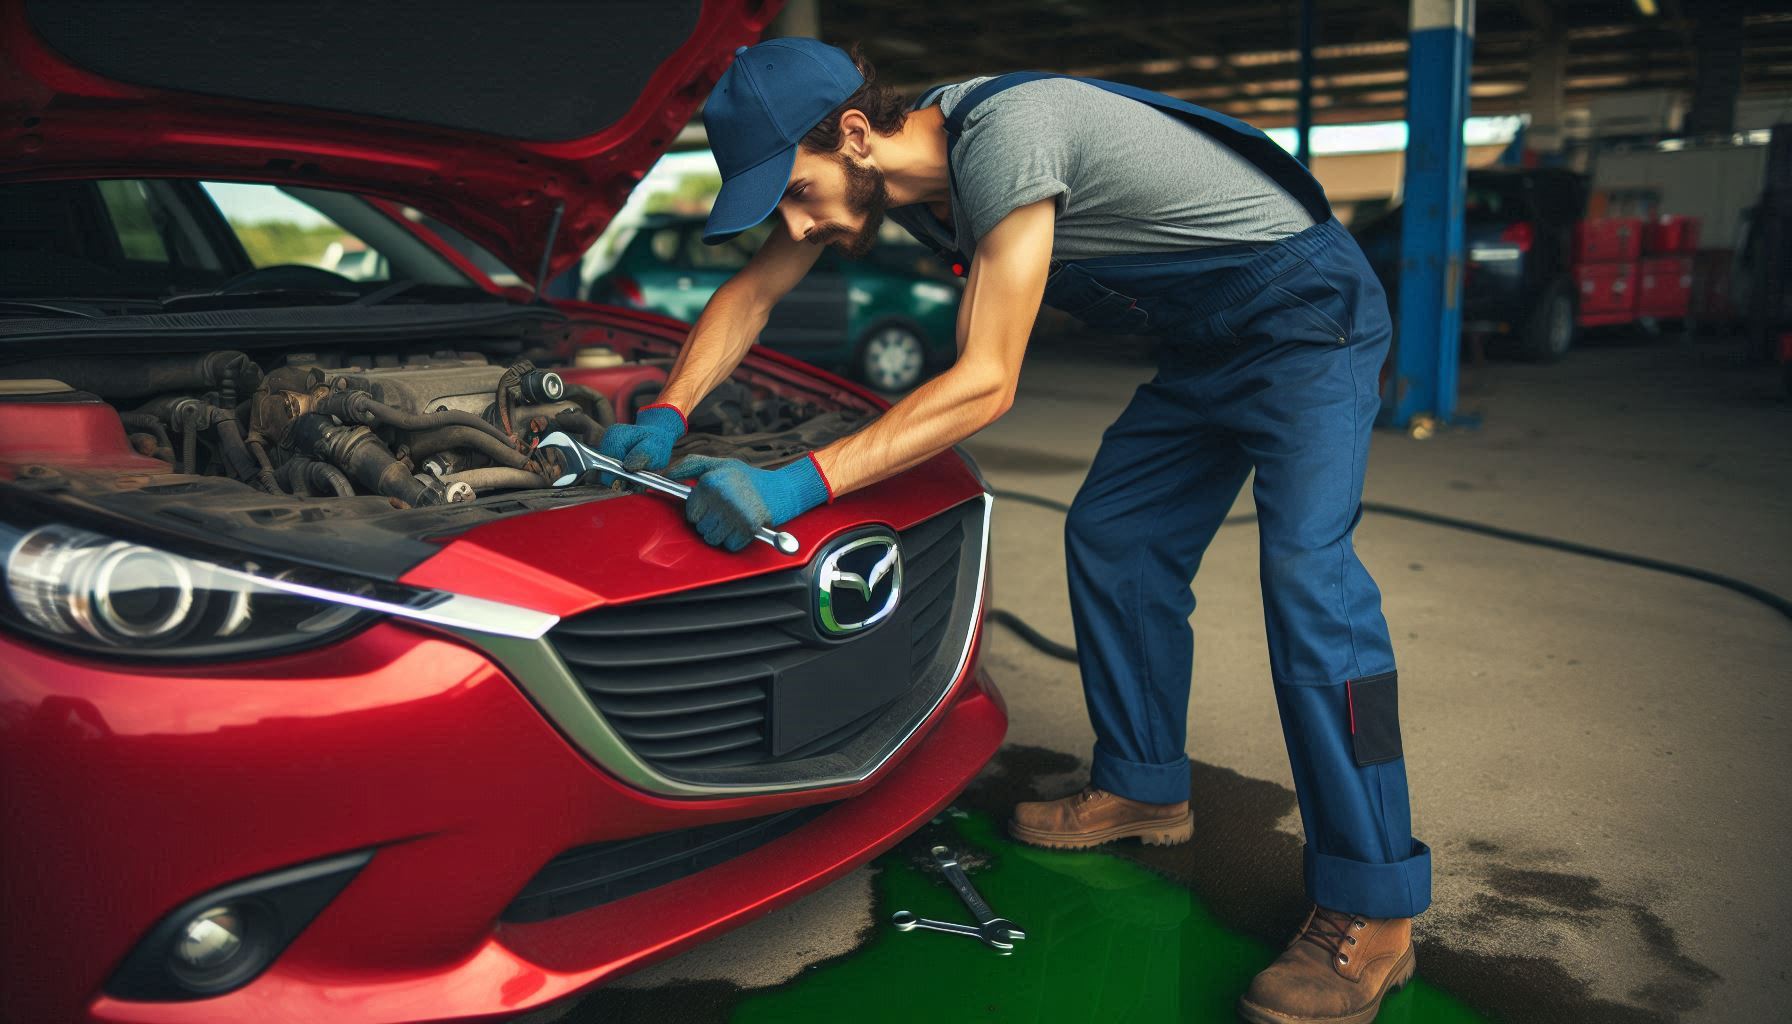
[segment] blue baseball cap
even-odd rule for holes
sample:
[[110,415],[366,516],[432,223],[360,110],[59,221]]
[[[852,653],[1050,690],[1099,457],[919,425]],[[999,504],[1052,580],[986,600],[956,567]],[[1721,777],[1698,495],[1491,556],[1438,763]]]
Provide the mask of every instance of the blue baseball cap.
[[718,244],[769,218],[787,189],[799,140],[865,83],[847,52],[809,37],[786,37],[739,49],[704,106],[703,120],[710,145],[724,180],[706,223],[702,239],[708,244]]

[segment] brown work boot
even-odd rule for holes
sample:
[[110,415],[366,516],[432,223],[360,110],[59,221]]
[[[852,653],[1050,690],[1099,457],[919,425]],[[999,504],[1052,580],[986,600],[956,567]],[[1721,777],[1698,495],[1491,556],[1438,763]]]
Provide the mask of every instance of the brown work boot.
[[1367,1024],[1375,1019],[1384,997],[1404,985],[1414,974],[1415,961],[1411,935],[1411,918],[1380,919],[1346,914],[1315,906],[1294,940],[1274,963],[1257,975],[1237,1005],[1243,1019],[1260,1024]]
[[1187,800],[1176,804],[1150,804],[1131,800],[1089,785],[1077,793],[1056,800],[1016,804],[1009,830],[1016,839],[1037,846],[1060,849],[1085,849],[1121,838],[1136,837],[1148,845],[1168,845],[1187,841],[1193,836],[1192,818]]

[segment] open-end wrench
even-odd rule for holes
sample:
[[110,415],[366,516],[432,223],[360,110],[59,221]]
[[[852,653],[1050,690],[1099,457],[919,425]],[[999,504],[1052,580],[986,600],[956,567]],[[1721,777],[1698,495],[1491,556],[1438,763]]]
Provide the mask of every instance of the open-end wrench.
[[900,911],[892,916],[892,922],[899,931],[909,931],[917,929],[924,929],[967,936],[981,940],[1004,955],[1011,953],[1014,947],[1012,943],[999,938],[995,938],[977,927],[966,925],[920,918],[908,911]]
[[951,850],[944,846],[935,846],[931,852],[943,874],[978,921],[985,940],[997,939],[1002,941],[1024,939],[1026,934],[1009,920],[996,916],[971,883]]
[[[575,483],[592,469],[605,471],[653,490],[685,500],[689,499],[691,487],[655,473],[629,470],[618,461],[572,438],[564,432],[557,431],[542,438],[538,446],[558,449],[564,457],[567,472],[554,481],[553,487],[562,487]],[[799,542],[791,533],[760,527],[754,537],[787,555],[796,554],[800,548]]]

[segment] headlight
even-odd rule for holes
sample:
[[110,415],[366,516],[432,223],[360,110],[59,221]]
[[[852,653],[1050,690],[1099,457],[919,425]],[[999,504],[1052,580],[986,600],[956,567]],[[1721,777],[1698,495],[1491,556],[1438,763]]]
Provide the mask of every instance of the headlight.
[[369,605],[421,607],[437,595],[309,568],[271,568],[248,562],[231,565],[202,561],[60,523],[29,528],[0,523],[0,556],[4,556],[4,600],[0,600],[0,621],[36,638],[90,652],[173,658],[249,656],[315,644],[359,627],[378,615]]
[[912,294],[918,299],[931,302],[944,304],[953,302],[958,296],[957,290],[951,286],[935,283],[917,283],[912,286]]

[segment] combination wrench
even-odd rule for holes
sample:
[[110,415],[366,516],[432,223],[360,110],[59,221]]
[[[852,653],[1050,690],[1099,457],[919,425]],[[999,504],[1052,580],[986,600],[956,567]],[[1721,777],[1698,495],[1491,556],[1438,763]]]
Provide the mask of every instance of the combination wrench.
[[[605,471],[653,490],[685,500],[689,499],[691,487],[655,473],[629,470],[618,461],[572,438],[564,432],[557,431],[542,438],[537,447],[555,448],[563,455],[567,472],[554,481],[553,486],[562,487],[575,483],[592,469]],[[754,537],[786,555],[795,555],[800,549],[799,542],[791,533],[760,527]]]
[[906,932],[918,929],[924,929],[972,937],[984,942],[1003,955],[1011,953],[1014,948],[1013,943],[990,935],[977,927],[966,925],[920,918],[908,911],[899,911],[892,916],[892,923],[898,930]]
[[978,930],[987,942],[1025,939],[1025,933],[1010,920],[996,916],[971,883],[952,851],[944,846],[934,846],[931,852],[943,874],[978,921]]

